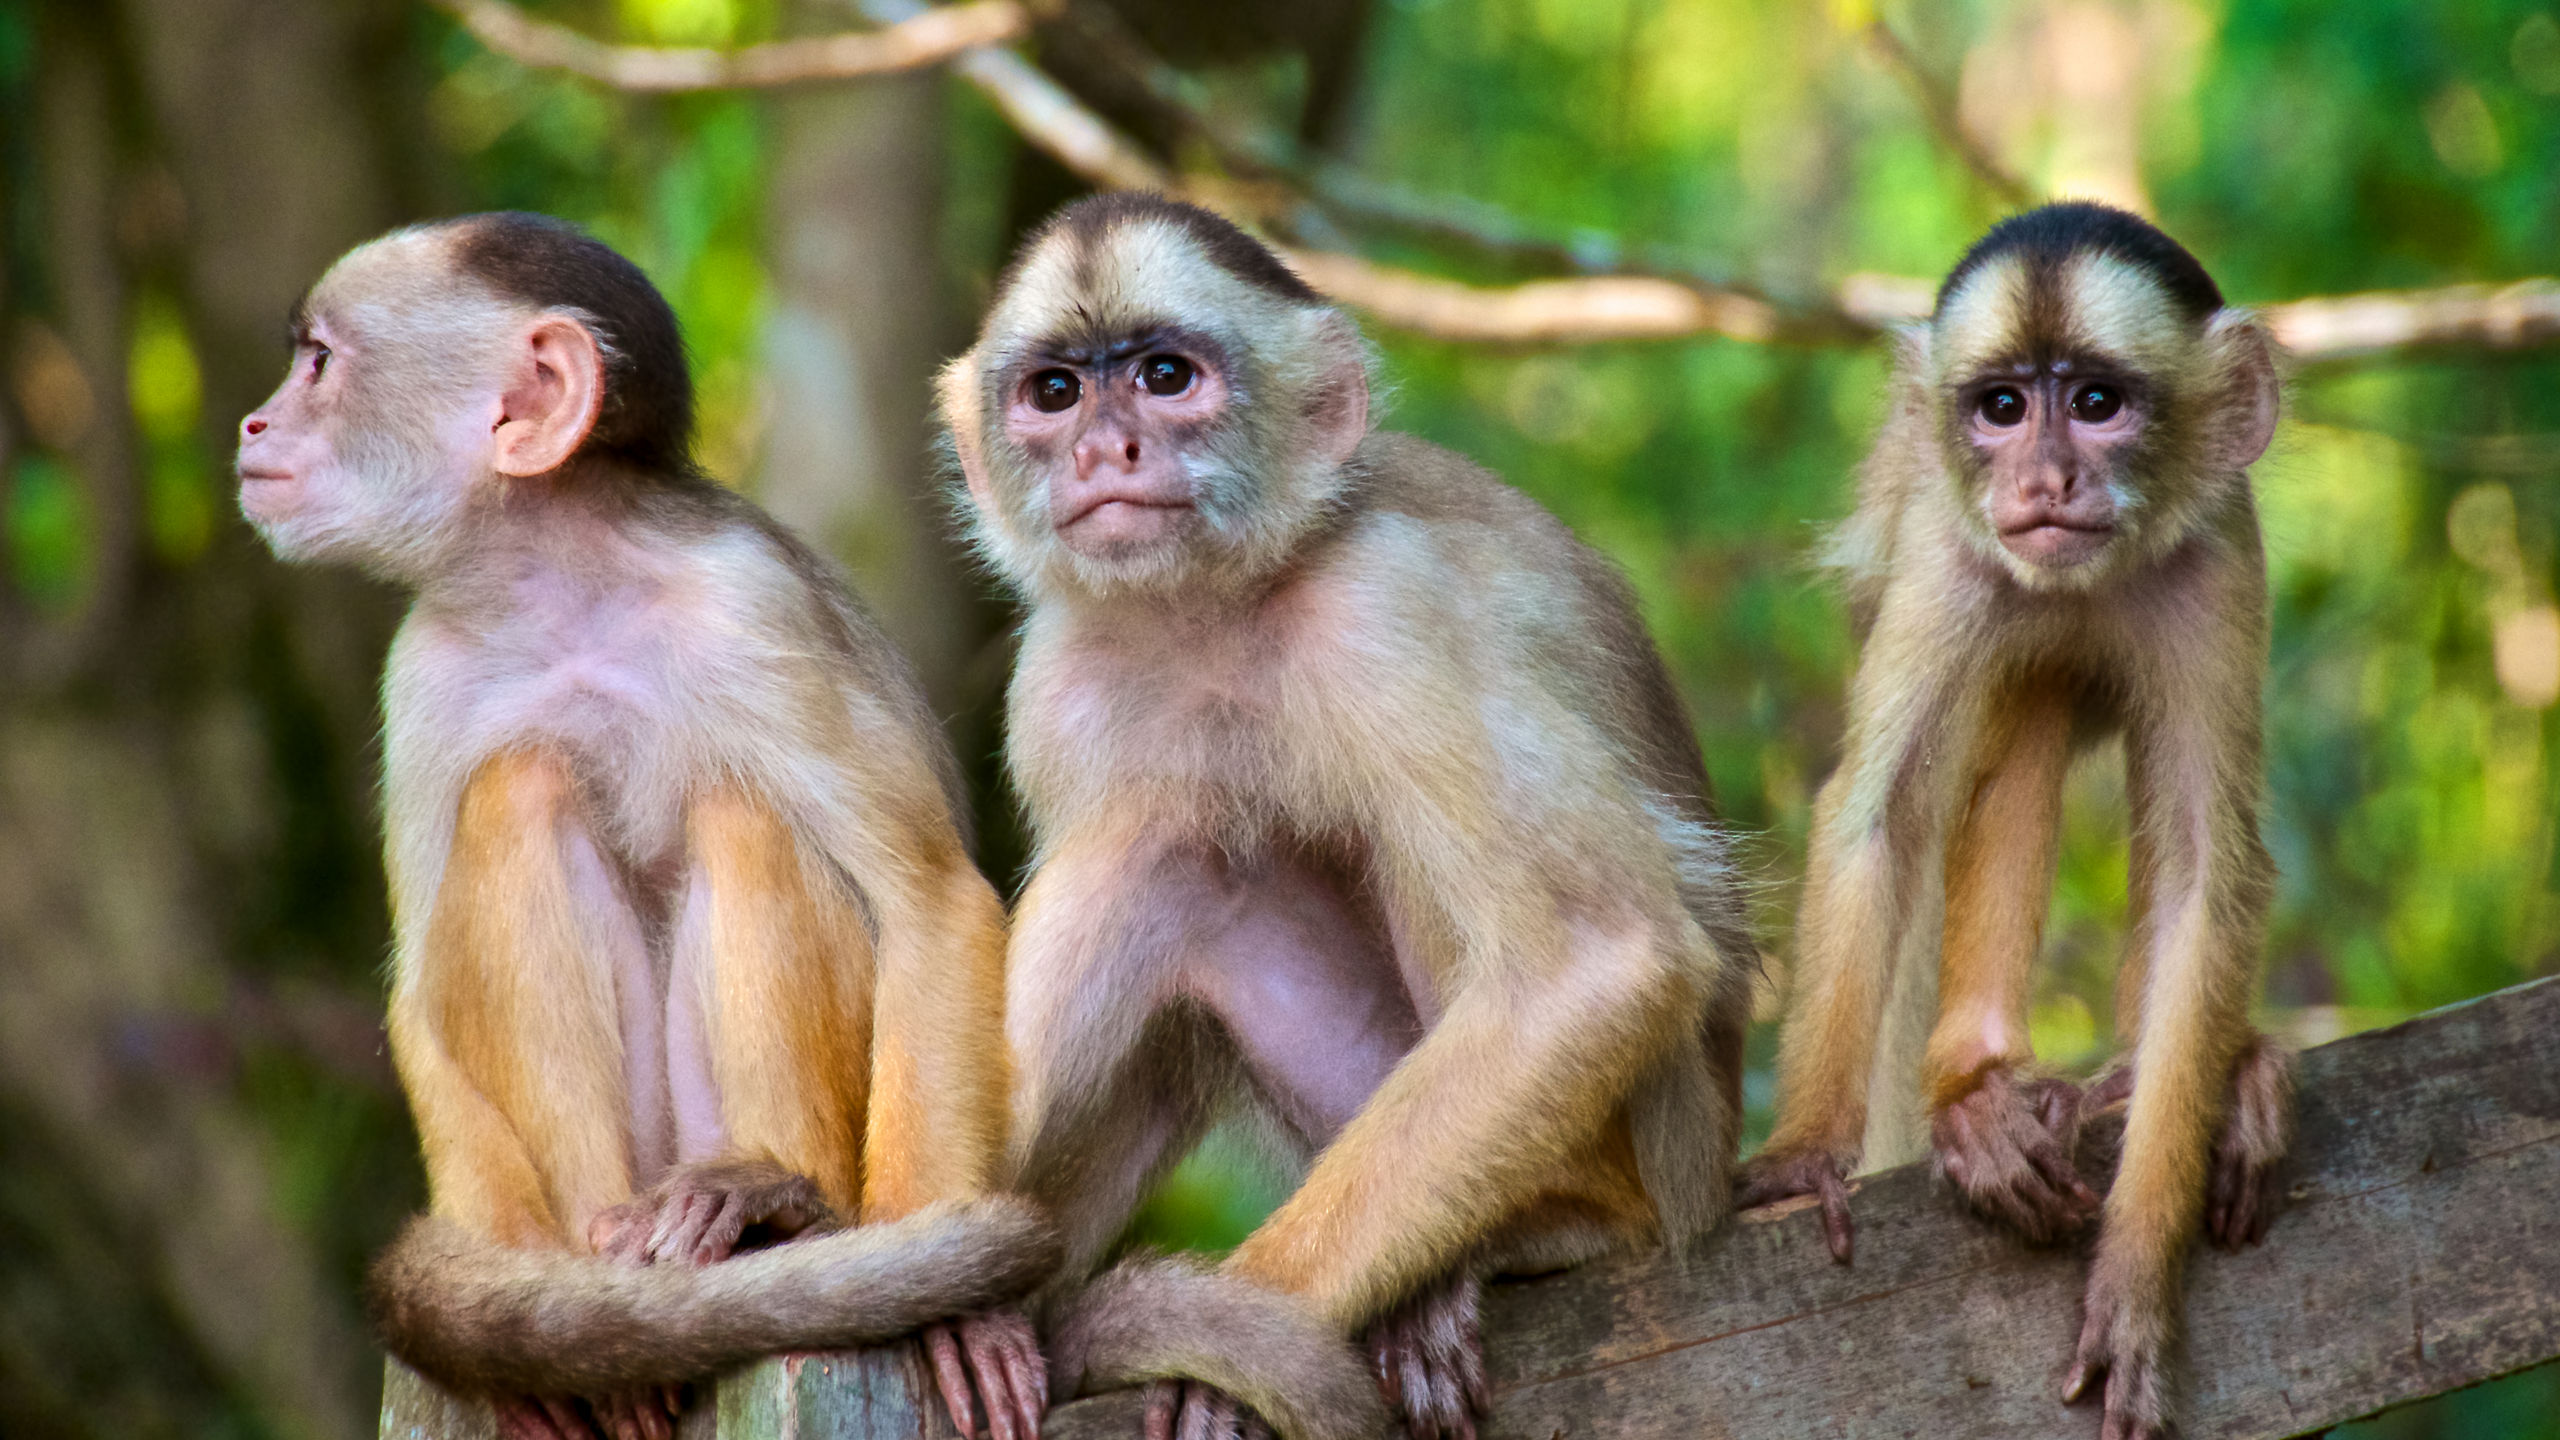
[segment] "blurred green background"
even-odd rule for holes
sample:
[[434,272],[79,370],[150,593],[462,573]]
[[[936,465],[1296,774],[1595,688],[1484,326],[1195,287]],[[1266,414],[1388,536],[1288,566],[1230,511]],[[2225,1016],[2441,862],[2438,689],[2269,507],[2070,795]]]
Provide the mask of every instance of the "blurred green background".
[[[397,598],[352,577],[276,567],[236,520],[227,479],[232,426],[282,373],[286,305],[344,246],[404,219],[509,205],[585,223],[648,269],[684,319],[703,391],[705,460],[842,556],[918,663],[975,774],[990,873],[1016,881],[1022,841],[991,760],[1008,613],[951,546],[926,453],[925,376],[964,341],[1012,238],[1078,184],[1024,147],[978,92],[938,73],[782,93],[634,97],[496,57],[436,9],[388,0],[0,0],[0,1217],[0,1434],[350,1436],[368,1431],[375,1373],[352,1300],[363,1257],[420,1198],[411,1135],[380,1049],[373,683]],[[1026,52],[1172,163],[1209,164],[1197,124],[1160,103],[1125,64],[1131,41],[1169,60],[1212,125],[1290,137],[1372,183],[1554,244],[1507,252],[1311,210],[1294,233],[1487,285],[1554,270],[1558,256],[1627,253],[1806,300],[1859,273],[1932,277],[2009,204],[1937,137],[1868,26],[1886,21],[1965,128],[2035,193],[2095,194],[2155,212],[2244,303],[2560,271],[2560,10],[2545,0],[1922,0],[1876,9],[1846,0],[1312,0],[1215,6],[1083,0]],[[2276,598],[2265,826],[2281,867],[2263,1021],[2308,1044],[2558,970],[2560,354],[2458,349],[2307,368],[2260,484]],[[1841,604],[1806,560],[1879,416],[1880,348],[1695,341],[1505,351],[1379,330],[1393,424],[1480,457],[1626,565],[1693,708],[1723,807],[1746,830],[1780,969],[1812,790],[1832,761],[1850,646]],[[2081,1070],[2102,1058],[2126,863],[2116,767],[2093,761],[2077,776],[2035,1024],[2041,1054]],[[556,0],[535,13],[625,43],[729,45],[859,23],[849,0]],[[2548,1368],[2349,1429],[2362,1436],[2560,1437],[2560,1374]],[[1229,1244],[1269,1200],[1270,1180],[1220,1144],[1179,1171],[1141,1224],[1174,1244]],[[1755,1135],[1769,1107],[1764,1032],[1751,1082]]]

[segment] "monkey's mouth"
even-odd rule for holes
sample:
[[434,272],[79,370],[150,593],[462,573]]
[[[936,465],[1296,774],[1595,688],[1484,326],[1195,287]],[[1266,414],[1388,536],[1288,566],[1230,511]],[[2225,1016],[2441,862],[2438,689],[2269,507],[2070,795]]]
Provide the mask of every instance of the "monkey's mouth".
[[1133,496],[1106,495],[1089,498],[1057,521],[1060,529],[1072,527],[1088,520],[1112,521],[1125,519],[1143,512],[1181,512],[1195,508],[1189,500]]
[[2015,555],[2034,564],[2055,567],[2067,567],[2082,564],[2096,557],[2111,541],[2116,529],[2112,523],[2069,520],[2048,516],[2023,524],[2003,528],[1999,534],[2003,545]]

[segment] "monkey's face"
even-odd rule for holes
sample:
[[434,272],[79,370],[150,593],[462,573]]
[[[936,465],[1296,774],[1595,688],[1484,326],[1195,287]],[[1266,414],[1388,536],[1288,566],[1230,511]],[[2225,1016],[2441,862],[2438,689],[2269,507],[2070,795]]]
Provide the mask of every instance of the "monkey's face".
[[308,295],[295,316],[295,351],[287,377],[270,398],[242,421],[236,462],[242,513],[281,559],[346,561],[397,579],[413,572],[424,553],[448,538],[474,494],[490,476],[493,420],[502,410],[497,338],[521,323],[508,309],[458,283],[445,270],[430,240],[397,235],[350,253]]
[[1965,523],[1981,548],[2030,589],[2085,589],[2173,546],[2197,524],[2212,486],[2224,481],[2212,461],[2222,378],[2211,327],[2181,311],[2153,275],[2108,255],[2084,252],[2044,265],[2009,256],[1982,267],[1944,300],[1932,333],[1945,444]]
[[1367,429],[1366,357],[1349,322],[1311,297],[1282,297],[1221,263],[1178,225],[1145,220],[1052,234],[1028,251],[991,311],[979,343],[944,374],[941,404],[970,492],[980,547],[1011,579],[1049,592],[1160,589],[1206,577],[1246,579],[1282,562],[1344,484],[1342,465]]
[[1226,499],[1216,491],[1230,470],[1216,443],[1229,425],[1233,390],[1224,348],[1206,336],[1169,327],[1117,340],[1097,352],[1063,348],[1035,358],[1008,386],[1003,425],[1008,441],[1024,455],[1040,489],[1039,504],[1057,540],[1079,557],[1117,567],[1143,564],[1149,555],[1181,547],[1202,523],[1203,507]]
[[1962,438],[1983,478],[1982,512],[1992,532],[2010,556],[2044,571],[2072,570],[2100,560],[2116,537],[2119,525],[2132,521],[2130,470],[2149,417],[2139,394],[2124,381],[2083,360],[2065,358],[1974,379],[1959,390]]

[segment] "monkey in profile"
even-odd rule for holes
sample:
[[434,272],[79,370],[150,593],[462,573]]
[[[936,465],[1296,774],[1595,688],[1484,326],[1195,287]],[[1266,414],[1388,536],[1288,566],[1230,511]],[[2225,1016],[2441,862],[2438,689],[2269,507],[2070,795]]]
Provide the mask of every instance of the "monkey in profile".
[[1028,1319],[1006,1308],[1045,1276],[1056,1242],[1025,1204],[990,1197],[1006,1125],[1001,904],[966,852],[952,758],[903,661],[811,550],[691,462],[691,385],[673,313],[636,267],[604,245],[545,217],[500,212],[405,229],[355,249],[333,266],[296,310],[292,372],[239,431],[242,510],[281,558],[352,563],[415,592],[384,677],[386,850],[395,927],[389,1042],[423,1142],[431,1208],[376,1263],[370,1303],[390,1349],[440,1381],[491,1398],[516,1440],[666,1439],[685,1382],[773,1350],[841,1346],[926,1330],[946,1400],[964,1431],[983,1398],[999,1440],[1033,1432],[1045,1383]]
[[[1931,322],[1902,343],[1887,419],[1832,557],[1848,574],[1864,649],[1850,689],[1843,759],[1816,802],[1792,1007],[1782,1033],[1778,1127],[1745,1168],[1742,1203],[1818,1194],[1835,1257],[1852,1253],[1844,1175],[1910,1158],[1922,1121],[1939,1170],[1977,1210],[2042,1243],[2100,1224],[2066,1400],[2102,1381],[2105,1440],[2157,1440],[2173,1423],[2166,1357],[2178,1329],[2183,1258],[2198,1228],[2232,1247],[2261,1239],[2280,1200],[2275,1173],[2289,1136],[2291,1059],[2249,1022],[2273,869],[2259,836],[2261,690],[2267,649],[2264,561],[2247,470],[2271,441],[2281,399],[2275,345],[2256,317],[2230,306],[2192,254],[2140,218],[2099,205],[2067,202],[2013,216],[1977,242],[1943,284]],[[2130,921],[2115,1002],[2124,1058],[2088,1092],[2036,1070],[2027,1032],[2031,978],[2050,901],[2063,778],[2075,750],[2118,733],[2125,742],[2131,821]],[[2078,1175],[2073,1148],[2083,1113],[2122,1107],[2124,1128],[2113,1187],[2102,1203]]]
[[1050,1310],[1054,1390],[1149,1380],[1149,1436],[1373,1436],[1380,1394],[1413,1437],[1473,1436],[1485,1397],[1475,1304],[1486,1273],[1553,1268],[1638,1239],[1692,1236],[1726,1209],[1753,948],[1688,718],[1620,575],[1535,503],[1449,452],[1371,429],[1367,352],[1356,327],[1255,240],[1205,209],[1123,193],[1074,203],[1033,236],[1006,275],[977,344],[943,373],[941,403],[981,553],[1029,602],[1009,704],[1009,763],[1037,840],[1007,962],[1016,1182],[1059,1217],[1069,1285],[1095,1272],[1153,1182],[1220,1116],[1241,1117],[1300,1173],[1291,1196],[1214,1272],[1149,1260],[1122,1264]]

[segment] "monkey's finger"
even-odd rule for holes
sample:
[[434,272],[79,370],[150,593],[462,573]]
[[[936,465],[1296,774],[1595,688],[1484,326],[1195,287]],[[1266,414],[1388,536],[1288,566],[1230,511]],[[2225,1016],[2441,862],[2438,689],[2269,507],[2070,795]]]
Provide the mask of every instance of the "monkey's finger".
[[963,1437],[977,1434],[974,1393],[962,1363],[958,1341],[949,1322],[927,1325],[922,1334],[938,1390],[953,1424]]
[[997,1331],[992,1347],[1012,1394],[1014,1408],[1025,1440],[1038,1440],[1047,1391],[1045,1361],[1026,1325],[1006,1326]]
[[509,1440],[579,1440],[578,1436],[564,1434],[555,1426],[544,1407],[532,1397],[501,1397],[492,1404],[499,1430]]
[[1826,1166],[1818,1173],[1826,1243],[1835,1262],[1842,1264],[1852,1263],[1854,1252],[1854,1229],[1849,1207],[1847,1186],[1835,1167]]
[[670,1197],[662,1203],[650,1228],[646,1248],[648,1256],[653,1262],[669,1259],[679,1253],[679,1238],[690,1223],[703,1198],[698,1193],[687,1191]]
[[1179,1381],[1159,1380],[1148,1385],[1143,1423],[1143,1440],[1175,1440],[1175,1426],[1182,1388]]
[[746,1198],[735,1192],[722,1192],[703,1197],[694,1210],[696,1217],[678,1237],[676,1255],[696,1267],[717,1263],[733,1254],[747,1222]]
[[964,1326],[964,1347],[988,1421],[991,1440],[1028,1440],[1021,1432],[1018,1410],[1007,1373],[1001,1363],[974,1343],[967,1343],[967,1332]]

